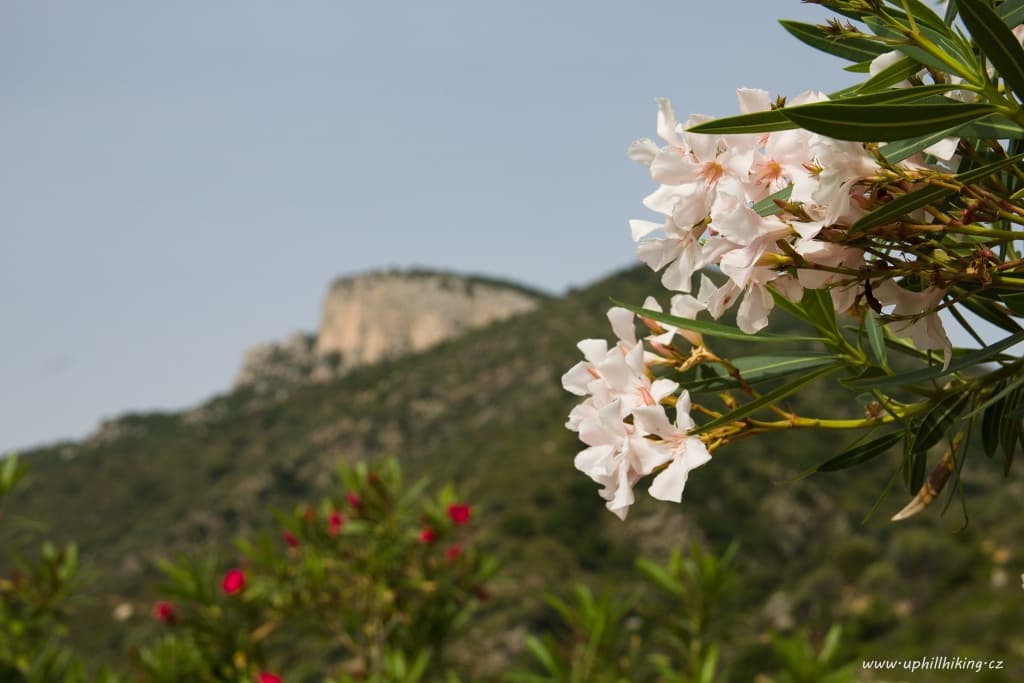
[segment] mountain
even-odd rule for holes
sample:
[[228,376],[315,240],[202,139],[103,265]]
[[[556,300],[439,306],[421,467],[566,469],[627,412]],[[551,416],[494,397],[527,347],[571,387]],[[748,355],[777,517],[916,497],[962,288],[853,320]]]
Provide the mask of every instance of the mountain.
[[232,389],[251,388],[258,393],[286,392],[304,383],[330,381],[357,367],[421,351],[471,330],[533,309],[548,296],[517,284],[487,278],[426,270],[391,270],[339,278],[332,283],[324,300],[321,322],[316,334],[295,332],[284,343],[259,343],[247,351]]
[[[637,553],[663,559],[669,549],[697,540],[719,550],[735,538],[741,545],[742,583],[734,598],[746,617],[734,633],[737,671],[753,670],[766,656],[769,631],[802,626],[820,633],[829,622],[842,621],[865,657],[969,656],[1006,659],[1007,669],[971,680],[1024,681],[1024,641],[1018,627],[1024,595],[1016,578],[1024,564],[1024,519],[1017,513],[1024,490],[1019,479],[1002,482],[999,467],[975,452],[964,467],[962,485],[971,519],[965,530],[957,498],[943,517],[941,499],[926,513],[898,526],[887,521],[909,495],[899,486],[864,523],[900,458],[897,452],[848,471],[799,479],[798,475],[838,451],[848,441],[813,431],[794,431],[773,439],[751,440],[718,452],[713,461],[691,474],[682,505],[655,502],[638,490],[639,501],[624,524],[605,510],[593,484],[572,467],[578,443],[562,424],[575,399],[560,388],[560,375],[578,359],[576,340],[611,335],[605,316],[610,296],[637,303],[660,288],[651,272],[635,268],[561,297],[539,301],[534,309],[455,336],[421,352],[353,368],[333,380],[297,385],[280,396],[242,387],[189,412],[127,415],[117,435],[29,452],[32,479],[10,506],[20,516],[45,522],[56,541],[76,540],[95,581],[72,629],[78,645],[108,658],[144,636],[152,625],[146,614],[159,582],[153,563],[175,553],[227,549],[230,537],[273,528],[273,510],[320,495],[339,457],[352,460],[395,454],[412,475],[455,481],[505,566],[468,645],[489,654],[477,663],[482,671],[499,671],[515,657],[525,634],[552,627],[542,596],[579,579],[624,590],[631,584]],[[853,414],[863,410],[845,390],[820,382],[796,406],[810,414]],[[111,612],[122,602],[136,606],[128,624],[115,623]],[[4,547],[26,546],[26,535],[4,531]],[[741,344],[714,346],[721,355],[751,352]],[[913,680],[950,680],[940,676],[918,671]]]

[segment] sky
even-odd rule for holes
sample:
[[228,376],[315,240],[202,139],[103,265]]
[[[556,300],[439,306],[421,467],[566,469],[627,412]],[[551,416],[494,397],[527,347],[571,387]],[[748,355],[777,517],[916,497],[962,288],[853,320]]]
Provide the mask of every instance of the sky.
[[671,97],[679,113],[735,114],[735,88],[752,86],[791,96],[810,88],[832,91],[856,81],[839,62],[791,39],[776,20],[823,21],[821,9],[792,0],[713,2],[478,1],[397,2],[241,0],[156,2],[140,0],[0,0],[0,377],[0,452],[88,434],[100,420],[126,412],[192,406],[228,388],[248,345],[316,328],[326,287],[333,277],[380,268],[418,266],[499,276],[558,293],[636,262],[627,220],[649,217],[640,200],[653,189],[647,170],[626,159],[629,142],[655,135],[655,96]]

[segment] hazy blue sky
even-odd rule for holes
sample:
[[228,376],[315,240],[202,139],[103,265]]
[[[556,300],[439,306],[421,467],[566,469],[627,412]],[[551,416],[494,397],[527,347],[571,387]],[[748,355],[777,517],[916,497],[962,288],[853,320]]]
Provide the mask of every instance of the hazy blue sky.
[[228,387],[247,345],[316,326],[325,285],[336,275],[389,266],[421,265],[502,276],[558,292],[634,262],[626,220],[647,215],[639,201],[652,187],[644,169],[629,162],[624,151],[634,138],[654,135],[655,96],[671,96],[680,113],[734,114],[736,86],[760,87],[788,95],[812,87],[830,91],[854,80],[841,65],[790,38],[775,21],[784,17],[814,22],[825,15],[795,0],[726,2],[469,2],[198,0],[188,2],[0,0],[0,313],[2,324],[0,450],[86,434],[100,418],[131,410],[184,407]]

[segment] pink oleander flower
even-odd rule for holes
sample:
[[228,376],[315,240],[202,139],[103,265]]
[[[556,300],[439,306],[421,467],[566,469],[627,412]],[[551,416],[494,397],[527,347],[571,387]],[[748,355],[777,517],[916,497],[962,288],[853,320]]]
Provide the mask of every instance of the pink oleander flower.
[[952,356],[952,345],[936,309],[947,291],[934,286],[919,292],[912,292],[901,287],[890,280],[885,280],[873,289],[873,294],[883,306],[894,305],[891,314],[895,316],[906,316],[906,318],[889,322],[888,327],[893,334],[900,337],[909,337],[918,348],[939,350],[943,351],[943,368],[948,367]]
[[463,550],[460,545],[455,544],[448,547],[445,551],[445,559],[449,562],[454,562],[462,554]]
[[428,544],[434,542],[437,536],[435,531],[431,528],[427,527],[420,531],[418,538],[419,541],[424,544]]
[[449,506],[447,510],[448,515],[454,524],[459,525],[463,525],[469,522],[471,515],[471,509],[469,505],[464,503],[457,503]]
[[333,537],[338,535],[341,531],[344,523],[344,519],[338,511],[333,511],[328,518],[328,526],[327,531],[329,536]]
[[293,549],[298,548],[299,544],[300,544],[298,538],[289,530],[284,530],[282,533],[282,538],[287,546]]
[[177,610],[173,603],[165,600],[159,600],[154,605],[152,613],[154,618],[166,624],[173,624],[177,622]]
[[674,426],[668,419],[662,406],[641,407],[633,411],[634,422],[648,434],[660,437],[671,460],[668,465],[654,479],[648,492],[656,499],[675,502],[681,502],[683,491],[690,471],[710,461],[711,457],[701,438],[687,434],[696,425],[690,415],[691,401],[687,391],[683,391],[676,403],[676,421]]
[[358,508],[362,505],[361,497],[357,494],[353,492],[349,492],[347,495],[347,500],[349,504],[352,508]]
[[259,673],[257,679],[258,683],[283,683],[283,678],[280,676],[270,672],[264,671]]
[[229,595],[234,595],[240,592],[244,589],[246,582],[246,575],[244,571],[238,568],[234,568],[227,571],[224,576],[221,584],[223,592]]
[[632,490],[637,481],[671,459],[667,449],[655,442],[645,438],[646,434],[640,429],[624,421],[619,400],[615,400],[599,410],[595,418],[581,423],[579,439],[589,447],[577,454],[574,461],[575,467],[603,487],[598,493],[607,501],[606,508],[624,520],[635,499]]

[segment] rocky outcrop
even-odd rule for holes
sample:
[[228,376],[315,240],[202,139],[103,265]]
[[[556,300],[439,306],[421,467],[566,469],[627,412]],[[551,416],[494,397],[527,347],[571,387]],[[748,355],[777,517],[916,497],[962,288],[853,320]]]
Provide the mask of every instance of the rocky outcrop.
[[297,331],[283,342],[258,344],[248,350],[233,388],[250,388],[260,394],[286,392],[296,386],[313,381],[329,381],[356,367],[423,350],[468,331],[533,309],[545,296],[537,292],[501,281],[428,271],[391,271],[341,278],[332,283],[325,298],[320,326],[315,336]]

